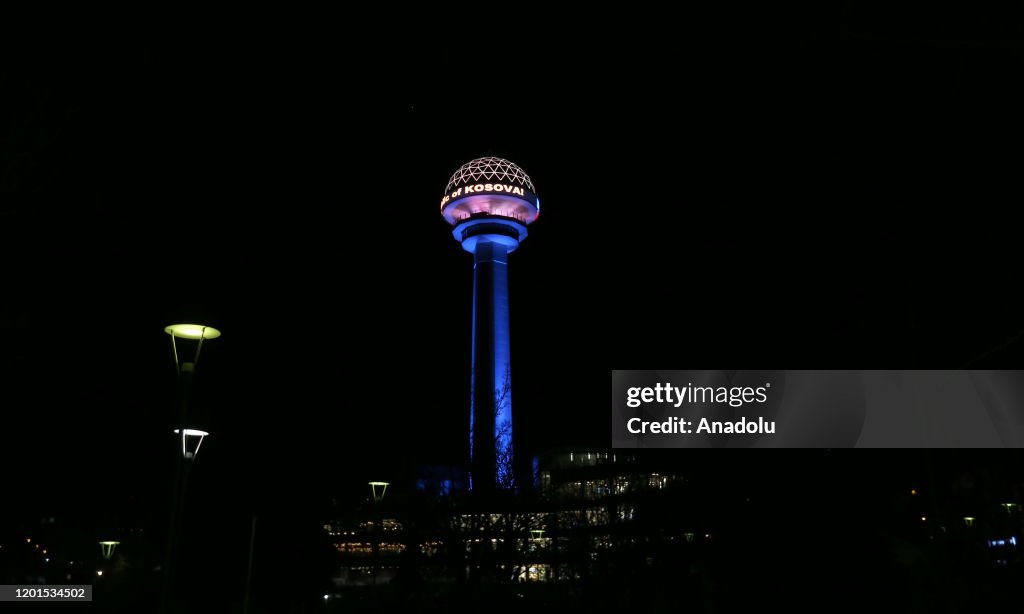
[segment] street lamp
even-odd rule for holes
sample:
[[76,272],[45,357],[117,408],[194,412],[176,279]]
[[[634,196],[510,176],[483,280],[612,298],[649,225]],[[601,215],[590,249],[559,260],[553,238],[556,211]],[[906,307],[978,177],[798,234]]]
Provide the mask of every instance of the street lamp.
[[[179,372],[186,371],[193,371],[198,361],[204,340],[217,338],[222,334],[218,329],[200,324],[174,324],[166,327],[165,332],[171,336],[172,345],[176,366]],[[177,338],[196,343],[183,343],[183,349],[187,349],[193,344],[195,349],[190,361],[182,362],[179,355]]]
[[381,502],[384,496],[386,489],[390,482],[383,482],[375,481],[369,483],[374,501],[377,503]]
[[969,528],[973,527],[973,524],[975,520],[975,517],[967,516],[966,515],[963,519],[965,523],[965,525]]
[[121,543],[118,541],[100,541],[99,543],[101,547],[102,553],[105,560],[111,559],[114,553],[115,547]]
[[186,429],[174,429],[174,434],[181,434],[182,448],[182,454],[184,459],[189,460],[194,460],[198,452],[203,440],[209,433],[205,431],[196,429],[184,428]]
[[174,491],[170,513],[170,525],[159,611],[166,613],[172,610],[176,579],[177,551],[183,530],[182,522],[189,469],[195,459],[204,439],[209,433],[196,427],[195,417],[190,415],[189,409],[193,378],[204,342],[221,336],[221,332],[212,326],[194,324],[173,324],[165,327],[164,332],[170,336],[177,374],[178,403],[174,434],[181,437],[181,452],[183,460],[175,463]]
[[185,460],[193,460],[197,454],[204,437],[208,435],[206,431],[189,427],[188,407],[192,380],[200,355],[205,340],[214,339],[221,336],[221,332],[215,328],[199,324],[171,324],[164,329],[171,339],[176,368],[179,376],[179,406],[178,427],[173,432],[181,435],[182,455]]

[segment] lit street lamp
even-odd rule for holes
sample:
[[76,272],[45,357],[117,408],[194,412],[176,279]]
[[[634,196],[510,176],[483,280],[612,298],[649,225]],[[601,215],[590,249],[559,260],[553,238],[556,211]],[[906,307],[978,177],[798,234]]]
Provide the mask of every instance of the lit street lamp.
[[377,503],[381,502],[384,496],[386,489],[390,482],[384,482],[376,481],[374,482],[369,482],[369,483],[374,501]]
[[203,430],[184,428],[186,429],[174,429],[174,434],[181,434],[182,450],[183,458],[187,460],[194,460],[198,452],[203,440],[209,433]]
[[[166,327],[164,331],[171,336],[172,345],[176,366],[179,372],[186,371],[193,371],[198,361],[204,340],[217,338],[222,334],[218,329],[198,324],[174,324]],[[194,352],[190,361],[181,362],[178,349],[177,338],[190,342],[194,341]],[[192,343],[183,343],[185,349]]]
[[121,543],[118,541],[100,541],[99,543],[101,547],[102,553],[105,560],[111,559],[114,553],[116,546]]
[[177,554],[182,538],[182,521],[189,469],[196,457],[204,439],[209,433],[196,427],[195,418],[189,414],[192,383],[204,342],[221,336],[221,332],[215,328],[199,324],[173,324],[164,329],[171,339],[177,375],[177,388],[178,400],[174,434],[180,436],[182,460],[175,463],[174,491],[170,513],[170,523],[161,597],[161,612],[170,612],[175,591]]

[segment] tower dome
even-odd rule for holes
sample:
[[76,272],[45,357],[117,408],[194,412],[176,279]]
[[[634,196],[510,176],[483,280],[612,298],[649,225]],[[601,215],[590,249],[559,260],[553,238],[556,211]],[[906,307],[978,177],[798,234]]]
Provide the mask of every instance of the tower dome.
[[533,182],[521,167],[503,158],[489,156],[475,159],[460,166],[450,178],[441,201],[441,213],[450,224],[457,225],[472,218],[505,218],[529,225],[538,217],[541,203],[534,192]]

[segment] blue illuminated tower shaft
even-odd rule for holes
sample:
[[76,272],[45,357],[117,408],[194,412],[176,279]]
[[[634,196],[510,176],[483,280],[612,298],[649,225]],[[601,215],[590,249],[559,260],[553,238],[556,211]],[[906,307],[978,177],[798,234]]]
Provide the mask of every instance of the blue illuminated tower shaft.
[[507,263],[509,250],[505,242],[493,242],[483,236],[473,245],[474,263],[474,283],[470,441],[470,488],[476,490],[506,489],[514,487],[512,436],[511,372],[509,334],[509,311]]

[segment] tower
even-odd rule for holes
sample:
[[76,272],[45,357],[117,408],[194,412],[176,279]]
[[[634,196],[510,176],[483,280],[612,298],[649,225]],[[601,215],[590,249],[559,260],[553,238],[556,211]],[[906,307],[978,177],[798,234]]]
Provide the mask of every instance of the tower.
[[515,163],[494,156],[474,159],[458,168],[449,181],[441,201],[441,212],[446,221],[453,226],[453,235],[463,248],[474,255],[472,366],[470,400],[469,489],[479,491],[510,489],[515,486],[513,443],[510,348],[509,339],[508,257],[527,236],[527,226],[536,220],[541,208],[531,180]]

